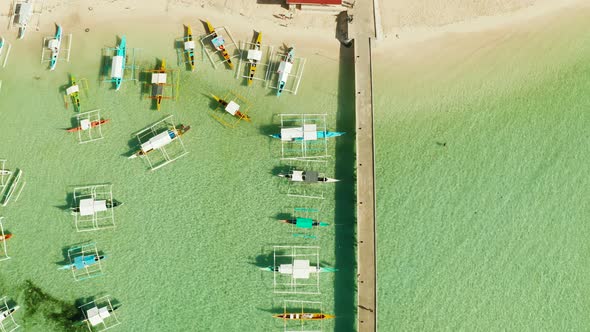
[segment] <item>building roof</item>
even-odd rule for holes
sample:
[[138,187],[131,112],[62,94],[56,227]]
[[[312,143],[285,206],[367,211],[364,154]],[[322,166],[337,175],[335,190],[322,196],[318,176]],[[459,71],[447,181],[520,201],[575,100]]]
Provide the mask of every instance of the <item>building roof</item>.
[[286,1],[288,5],[293,4],[307,4],[326,5],[340,5],[342,4],[342,0],[286,0]]

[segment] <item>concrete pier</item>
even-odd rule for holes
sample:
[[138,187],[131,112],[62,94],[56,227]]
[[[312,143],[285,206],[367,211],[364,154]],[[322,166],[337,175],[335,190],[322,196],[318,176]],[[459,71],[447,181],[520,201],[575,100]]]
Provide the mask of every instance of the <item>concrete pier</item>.
[[362,332],[377,331],[377,289],[376,242],[375,187],[374,140],[373,98],[372,75],[371,40],[376,37],[377,29],[375,19],[380,17],[376,12],[375,1],[369,0],[357,0],[352,11],[353,19],[350,25],[351,36],[354,40],[355,60],[355,98],[357,171],[356,169],[357,187],[357,250],[358,274],[357,278],[358,292],[358,330]]

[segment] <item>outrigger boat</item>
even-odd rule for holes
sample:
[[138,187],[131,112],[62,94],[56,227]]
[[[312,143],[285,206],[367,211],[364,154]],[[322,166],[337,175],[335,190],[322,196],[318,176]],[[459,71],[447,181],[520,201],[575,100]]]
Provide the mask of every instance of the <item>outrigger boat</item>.
[[[105,200],[101,200],[85,199],[80,202],[84,206],[73,207],[71,212],[79,213],[83,216],[92,214],[96,211],[104,211],[123,205],[123,203],[116,200],[107,199]],[[88,204],[89,206],[85,205],[84,204]]]
[[257,67],[258,62],[261,60],[262,56],[261,47],[262,33],[258,32],[255,42],[252,49],[248,51],[247,58],[250,63],[250,69],[248,81],[248,85],[252,84]]
[[2,176],[11,175],[12,173],[12,171],[4,169],[1,169],[0,172],[0,176]]
[[6,234],[2,236],[0,236],[0,241],[4,241],[10,239],[12,236],[12,234]]
[[68,129],[66,130],[69,132],[75,132],[87,130],[107,123],[111,120],[107,119],[103,119],[95,121],[89,121],[88,119],[84,119],[80,121],[80,126]]
[[52,51],[50,62],[50,70],[54,70],[56,66],[59,53],[61,45],[62,37],[62,30],[61,26],[57,25],[57,30],[56,34],[54,38],[49,40],[48,44],[48,48]]
[[[14,308],[8,309],[4,311],[0,312],[0,325],[1,327],[1,323],[13,313],[21,307],[19,306],[15,306]],[[3,328],[2,330],[4,330]]]
[[70,96],[73,106],[74,104],[74,109],[79,112],[80,112],[80,108],[79,87],[76,83],[74,76],[71,76],[71,86],[66,89],[66,94]]
[[318,172],[314,171],[304,171],[294,170],[290,173],[284,173],[278,174],[278,176],[289,179],[289,181],[293,182],[316,183],[331,183],[338,182],[339,180],[322,176],[320,176]]
[[[300,128],[294,128],[297,129],[302,134],[300,135],[284,135],[280,134],[282,133],[269,135],[271,137],[283,140],[298,141],[302,141],[306,140],[305,136],[303,133],[304,131],[302,127],[298,127]],[[345,134],[345,132],[340,132],[320,131],[316,131],[317,135],[314,139],[324,139],[337,137],[341,136]],[[287,128],[290,129],[292,128]]]
[[191,71],[195,71],[195,57],[194,53],[195,47],[195,42],[193,38],[192,30],[190,25],[187,25],[187,37],[185,37],[184,48],[188,58],[189,63],[191,67]]
[[164,131],[151,138],[146,142],[142,144],[140,150],[135,153],[129,157],[130,160],[139,156],[147,155],[148,153],[161,148],[169,144],[188,131],[192,127],[188,126],[181,125],[176,128],[171,128]]
[[74,257],[74,263],[64,265],[58,268],[58,270],[80,270],[98,263],[100,261],[108,257],[105,255],[100,255],[93,254],[85,256],[78,256]]
[[286,85],[290,72],[291,72],[295,56],[295,51],[294,47],[290,47],[288,51],[285,60],[281,61],[279,67],[277,71],[279,75],[278,77],[278,81],[277,96],[280,96],[284,89]]
[[252,122],[251,121],[250,117],[246,114],[241,113],[239,110],[239,105],[233,101],[228,102],[220,98],[215,95],[211,94],[212,97],[222,106],[223,106],[225,110],[233,116],[237,118],[242,119],[248,122]]
[[112,61],[111,76],[112,80],[114,81],[116,90],[120,89],[122,82],[126,59],[126,37],[122,35],[120,44],[116,47],[117,51],[115,57],[114,55]]
[[264,271],[277,272],[284,274],[305,274],[316,273],[337,272],[338,269],[330,267],[319,267],[312,265],[310,265],[309,260],[299,260],[295,259],[292,264],[281,264],[278,266],[271,266],[260,269]]
[[309,218],[295,217],[297,218],[289,219],[285,219],[279,220],[280,222],[288,224],[292,224],[299,228],[325,227],[330,225],[329,224],[325,222],[314,220],[310,218]]
[[160,69],[151,71],[152,73],[152,81],[151,79],[152,87],[152,95],[148,97],[148,98],[157,100],[156,101],[157,110],[160,110],[161,106],[162,99],[172,99],[171,97],[167,97],[163,96],[164,86],[166,86],[167,77],[166,70],[166,63],[164,59],[162,59]]
[[273,315],[274,318],[278,318],[286,320],[318,320],[331,319],[336,318],[334,317],[336,316],[327,314],[319,313],[306,313],[300,312],[302,313],[286,313]]
[[206,20],[207,27],[209,34],[211,34],[213,38],[211,41],[215,49],[221,51],[223,57],[228,65],[230,69],[233,69],[233,64],[231,60],[230,56],[224,46],[225,42],[223,36],[219,35],[216,33],[214,28],[210,22]]
[[33,3],[29,1],[20,4],[20,8],[18,14],[18,24],[19,26],[18,39],[20,39],[24,38],[25,32],[29,21],[32,15],[33,11]]

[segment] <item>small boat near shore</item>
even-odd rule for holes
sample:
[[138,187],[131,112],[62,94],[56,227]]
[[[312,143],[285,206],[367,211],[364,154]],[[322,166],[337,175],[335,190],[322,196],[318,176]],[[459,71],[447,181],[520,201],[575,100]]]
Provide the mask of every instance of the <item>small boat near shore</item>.
[[131,159],[146,155],[151,152],[155,150],[160,149],[164,147],[177,139],[185,133],[192,128],[189,126],[180,125],[172,129],[172,127],[166,130],[161,132],[155,136],[151,137],[148,141],[142,144],[140,150],[127,158]]
[[122,36],[119,44],[116,49],[116,55],[112,58],[111,78],[115,84],[115,89],[118,91],[121,87],[123,79],[123,75],[125,67],[126,59],[126,37]]
[[80,124],[80,126],[68,129],[66,130],[69,132],[75,132],[87,130],[107,123],[111,120],[107,119],[100,119],[102,120],[92,121],[82,120]]
[[318,320],[331,319],[336,318],[334,317],[336,316],[327,314],[319,313],[305,313],[301,312],[303,313],[286,313],[273,315],[274,318],[284,319],[285,320]]
[[233,69],[233,64],[231,60],[230,56],[225,47],[225,41],[223,37],[223,36],[217,34],[212,24],[208,21],[206,21],[207,29],[209,34],[211,34],[213,38],[211,42],[216,50],[220,51],[222,55],[230,69]]
[[281,173],[277,176],[285,178],[292,182],[316,183],[334,183],[339,181],[339,180],[319,175],[319,172],[313,171],[304,171],[294,170],[290,173]]
[[76,256],[71,264],[67,264],[62,266],[57,269],[59,270],[81,270],[88,267],[98,263],[102,260],[106,259],[107,255],[100,255],[93,254],[89,255]]
[[70,97],[75,110],[76,111],[80,112],[81,108],[80,109],[81,106],[79,94],[79,87],[74,76],[72,74],[71,77],[71,86],[66,89],[66,94]]
[[251,85],[254,79],[254,76],[256,72],[258,63],[259,63],[262,57],[261,47],[262,37],[262,33],[258,31],[255,42],[251,50],[248,50],[247,59],[249,60],[250,66],[248,81],[248,85]]
[[195,57],[194,53],[195,47],[195,43],[192,32],[192,29],[190,25],[186,25],[187,32],[187,36],[185,37],[184,46],[184,52],[185,52],[192,71],[195,71]]
[[12,236],[12,234],[4,234],[6,235],[1,236],[3,235],[0,235],[0,241],[4,241],[10,239]]
[[49,48],[51,52],[50,65],[50,70],[52,71],[55,69],[57,62],[61,46],[62,36],[62,30],[61,26],[57,25],[57,30],[55,35],[53,39],[48,40],[48,48]]
[[[324,139],[337,137],[341,136],[345,134],[345,132],[340,132],[320,131],[316,131],[317,135],[314,139]],[[303,134],[299,137],[287,137],[283,138],[281,133],[277,134],[273,134],[269,135],[271,137],[284,140],[299,141],[301,141],[306,140]],[[303,133],[303,131],[301,128],[301,132]]]
[[284,60],[280,62],[277,72],[279,74],[278,79],[277,96],[281,95],[285,87],[292,69],[295,58],[295,51],[294,47],[290,47],[286,55]]
[[[15,307],[8,309],[7,307],[7,310],[0,312],[0,323],[1,325],[3,321],[10,316],[17,310],[21,307],[19,306],[15,306]],[[3,328],[2,330],[4,330]]]
[[228,102],[215,95],[211,94],[212,98],[218,102],[224,109],[227,112],[236,118],[244,120],[248,122],[252,122],[249,116],[240,112],[239,109],[240,108],[238,104],[232,101]]

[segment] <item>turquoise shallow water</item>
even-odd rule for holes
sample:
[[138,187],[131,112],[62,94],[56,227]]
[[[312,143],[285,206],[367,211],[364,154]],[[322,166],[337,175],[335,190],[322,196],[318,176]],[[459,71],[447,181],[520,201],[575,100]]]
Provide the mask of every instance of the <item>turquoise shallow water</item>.
[[[273,129],[274,114],[328,112],[329,129],[352,131],[352,102],[342,97],[339,82],[351,82],[351,68],[312,50],[299,49],[308,60],[299,94],[277,98],[259,84],[249,88],[234,78],[235,72],[214,68],[200,57],[195,74],[181,68],[179,100],[175,102],[164,100],[161,113],[151,109],[151,101],[140,95],[141,83],[125,82],[119,93],[98,82],[100,47],[114,47],[117,33],[125,32],[129,47],[142,48],[139,65],[146,69],[155,68],[157,59],[165,57],[171,67],[176,67],[172,36],[182,36],[182,26],[136,26],[132,29],[112,25],[105,31],[85,33],[75,29],[71,63],[59,63],[55,72],[49,72],[38,62],[41,40],[40,34],[31,34],[23,41],[15,42],[9,64],[0,74],[3,85],[0,94],[0,157],[9,160],[9,167],[23,169],[27,185],[19,201],[0,210],[5,219],[5,226],[14,236],[8,244],[12,259],[1,264],[0,289],[24,307],[16,313],[16,319],[29,331],[63,330],[63,323],[50,317],[63,305],[70,305],[83,298],[108,294],[123,304],[118,313],[124,331],[257,331],[280,330],[281,324],[270,317],[282,307],[282,299],[297,299],[323,302],[325,312],[337,314],[339,319],[324,323],[324,330],[350,330],[354,325],[353,255],[336,256],[341,248],[352,248],[353,231],[351,210],[354,198],[352,170],[338,170],[332,161],[326,167],[327,175],[340,174],[343,181],[336,187],[327,187],[325,200],[291,199],[281,193],[281,182],[270,173],[281,164],[276,157],[277,145],[264,135]],[[259,271],[256,262],[272,252],[272,245],[304,244],[321,246],[321,262],[341,269],[337,274],[321,275],[321,295],[305,296],[272,295],[272,274]],[[191,125],[193,129],[182,138],[189,154],[172,164],[152,173],[140,159],[129,160],[124,156],[137,147],[131,134],[172,113],[176,122]],[[112,182],[115,198],[126,203],[115,210],[117,229],[97,232],[76,233],[71,215],[62,209],[73,186]],[[82,94],[83,108],[100,108],[103,116],[112,120],[104,129],[105,140],[78,146],[75,136],[62,130],[69,127],[75,111],[65,109],[60,88],[67,83],[69,73],[89,80],[89,92]],[[110,256],[105,262],[105,276],[76,283],[67,272],[56,270],[65,247],[85,241],[93,241]],[[251,101],[252,124],[244,123],[236,130],[225,129],[211,118],[209,93],[224,95],[231,89]],[[321,232],[319,240],[306,241],[292,237],[288,227],[276,221],[276,214],[292,206],[321,208],[321,218],[334,224]],[[330,151],[342,151],[338,158],[352,166],[353,134],[330,146]],[[47,294],[44,301],[26,306],[32,295],[24,280],[29,280]]]
[[[376,124],[378,199],[379,324],[381,330],[416,331],[530,331],[583,331],[590,326],[587,311],[589,306],[588,215],[588,136],[590,96],[590,60],[588,11],[581,10],[553,19],[527,22],[527,26],[497,33],[450,35],[423,48],[411,58],[393,55],[390,68],[379,62],[376,66],[377,97]],[[388,85],[382,83],[393,76]]]

